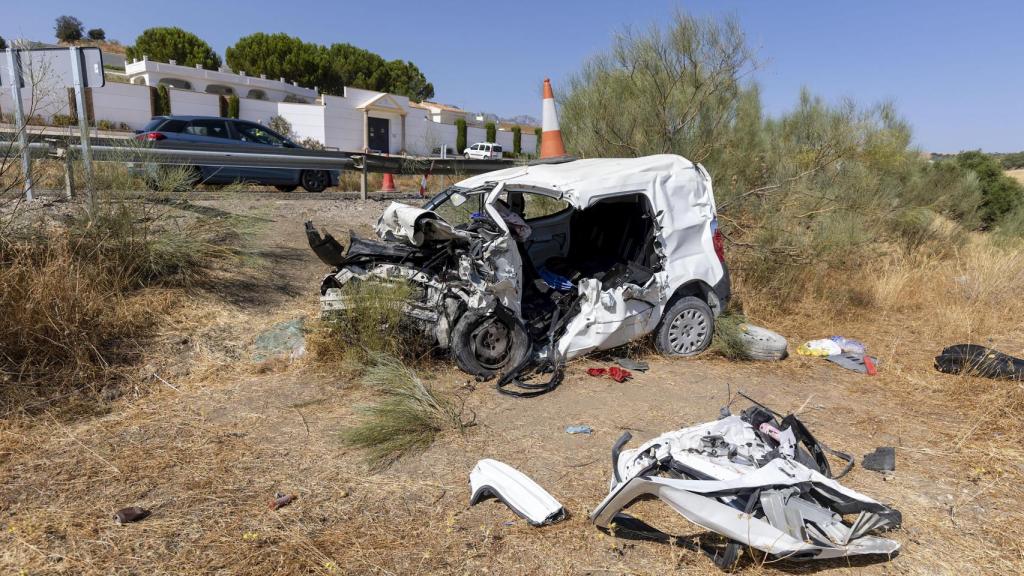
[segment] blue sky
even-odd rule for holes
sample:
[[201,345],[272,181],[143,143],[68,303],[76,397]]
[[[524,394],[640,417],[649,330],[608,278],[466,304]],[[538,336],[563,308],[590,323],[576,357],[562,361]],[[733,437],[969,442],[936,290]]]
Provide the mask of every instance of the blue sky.
[[34,0],[5,2],[0,21],[0,36],[52,40],[54,18],[64,13],[79,17],[87,27],[104,27],[108,37],[130,43],[143,28],[176,24],[199,35],[221,53],[240,36],[253,32],[284,32],[317,43],[348,42],[390,58],[412,59],[435,85],[436,100],[498,115],[540,114],[539,90],[543,77],[550,76],[556,88],[590,56],[608,48],[615,33],[627,26],[646,27],[666,20],[676,7],[701,15],[733,14],[740,20],[763,65],[756,75],[768,113],[778,114],[793,106],[802,85],[833,102],[847,96],[866,104],[890,98],[915,129],[915,142],[925,150],[946,152],[977,148],[993,151],[1024,150],[1024,75],[1020,70],[1024,47],[1024,2],[1012,0],[933,1],[913,0],[709,0],[701,1],[523,0],[476,2],[386,0],[322,2],[273,0],[140,2]]

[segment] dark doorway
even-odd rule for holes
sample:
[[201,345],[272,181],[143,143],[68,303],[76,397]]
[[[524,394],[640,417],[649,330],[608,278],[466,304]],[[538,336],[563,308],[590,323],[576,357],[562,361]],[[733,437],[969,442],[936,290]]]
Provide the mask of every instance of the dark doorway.
[[389,120],[384,118],[368,117],[368,145],[370,150],[383,154],[389,154]]

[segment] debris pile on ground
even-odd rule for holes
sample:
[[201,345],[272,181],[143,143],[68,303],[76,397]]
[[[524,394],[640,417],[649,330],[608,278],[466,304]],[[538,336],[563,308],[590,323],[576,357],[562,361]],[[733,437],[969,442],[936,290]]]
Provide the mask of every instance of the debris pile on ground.
[[802,355],[814,357],[822,357],[831,362],[846,369],[873,376],[877,374],[878,358],[867,355],[866,346],[858,340],[846,338],[842,336],[831,336],[830,338],[813,340],[806,342],[799,347],[797,352]]
[[[806,560],[869,554],[892,555],[900,549],[899,542],[872,534],[900,526],[901,513],[835,481],[852,467],[852,457],[826,448],[794,415],[783,417],[758,404],[736,416],[725,411],[721,419],[663,434],[634,449],[621,451],[631,437],[628,431],[612,448],[612,478],[610,494],[592,511],[590,518],[599,528],[622,530],[638,522],[620,512],[640,497],[655,496],[691,522],[725,536],[731,542],[723,549],[707,546],[703,548],[721,568],[732,569],[743,546],[759,549],[773,559]],[[850,462],[842,473],[833,476],[826,454],[839,455]],[[843,516],[857,514],[853,522],[845,522]]]

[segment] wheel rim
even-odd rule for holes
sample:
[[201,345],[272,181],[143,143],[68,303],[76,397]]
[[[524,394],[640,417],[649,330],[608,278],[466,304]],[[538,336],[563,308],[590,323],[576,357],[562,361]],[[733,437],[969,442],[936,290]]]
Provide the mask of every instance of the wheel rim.
[[686,309],[674,318],[668,329],[668,339],[672,351],[679,354],[687,354],[697,351],[704,343],[709,331],[709,323],[705,315],[695,309]]
[[303,174],[303,187],[309,189],[319,189],[326,188],[326,174],[321,171],[310,171]]
[[474,354],[481,366],[487,369],[499,369],[507,362],[511,347],[511,333],[506,325],[492,318],[487,320],[476,329],[471,335]]

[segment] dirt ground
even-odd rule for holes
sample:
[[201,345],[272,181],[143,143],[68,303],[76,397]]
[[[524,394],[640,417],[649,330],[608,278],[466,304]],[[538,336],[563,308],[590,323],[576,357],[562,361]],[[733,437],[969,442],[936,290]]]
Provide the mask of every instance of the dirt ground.
[[[256,218],[262,224],[252,246],[253,259],[227,292],[198,290],[186,297],[158,337],[157,348],[167,352],[140,367],[140,385],[113,400],[109,410],[87,411],[55,406],[33,418],[7,417],[0,424],[0,573],[22,574],[714,574],[717,568],[691,545],[710,534],[684,521],[656,500],[636,503],[630,513],[678,537],[675,545],[606,535],[589,523],[586,515],[608,492],[610,446],[625,430],[633,433],[635,445],[665,431],[716,418],[730,391],[742,390],[779,411],[796,411],[822,442],[860,457],[878,446],[897,446],[897,472],[887,476],[856,467],[843,483],[902,511],[905,525],[890,535],[904,546],[898,558],[855,562],[769,563],[747,558],[739,568],[746,573],[1007,574],[1024,572],[1024,546],[1017,534],[1024,461],[1019,447],[989,430],[992,420],[1018,416],[1020,407],[1002,401],[1015,384],[946,376],[934,372],[931,359],[945,343],[943,334],[918,333],[898,318],[861,318],[827,329],[864,340],[881,359],[881,375],[871,378],[843,370],[824,361],[795,356],[778,363],[733,362],[707,355],[689,361],[647,356],[651,369],[622,384],[586,376],[586,367],[608,364],[597,357],[571,362],[562,386],[535,400],[505,397],[443,364],[427,376],[435,385],[462,393],[477,422],[465,435],[445,433],[429,448],[377,473],[368,472],[360,452],[346,448],[337,437],[370,393],[305,359],[256,363],[251,360],[253,339],[272,325],[298,317],[315,319],[319,279],[327,270],[308,249],[301,222],[310,218],[342,239],[350,227],[367,234],[386,202],[265,195],[196,200],[195,206]],[[468,473],[478,458],[500,459],[532,477],[563,503],[572,516],[556,526],[532,528],[496,500],[469,507]],[[804,320],[794,319],[773,324],[792,344],[829,334]],[[1019,318],[992,345],[1019,356],[1024,338]],[[115,526],[111,514],[126,505],[152,509],[149,519],[125,526]],[[294,504],[274,512],[267,506],[276,491],[298,495]],[[592,426],[592,435],[568,435],[563,429],[572,423]],[[970,390],[962,404],[951,406],[949,390]],[[732,404],[735,412],[749,405],[741,399]]]

